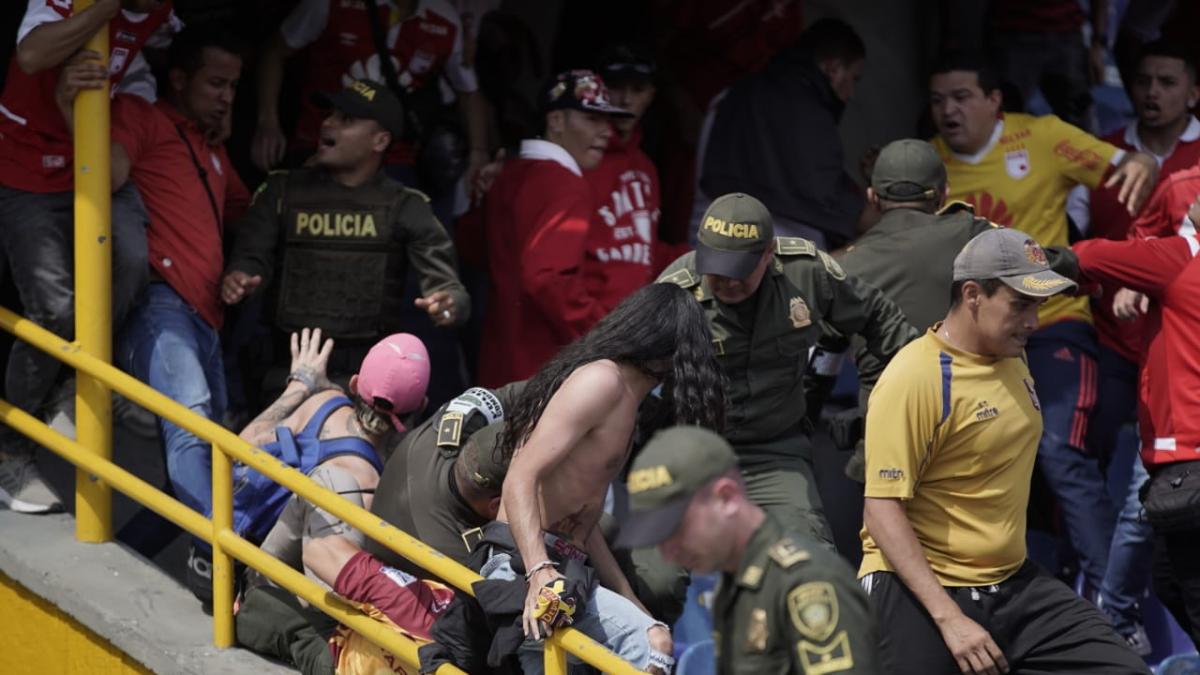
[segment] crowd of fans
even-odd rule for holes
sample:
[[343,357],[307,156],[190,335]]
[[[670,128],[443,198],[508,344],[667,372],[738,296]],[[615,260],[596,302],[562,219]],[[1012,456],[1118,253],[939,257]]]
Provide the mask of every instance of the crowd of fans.
[[[993,0],[979,16],[948,2],[944,52],[928,73],[926,127],[861,158],[859,176],[849,173],[837,126],[871,58],[871,47],[842,19],[803,20],[800,2],[660,3],[648,11],[665,32],[571,45],[589,11],[568,7],[556,67],[529,100],[516,82],[544,77],[533,31],[498,1],[386,0],[263,2],[260,32],[188,15],[170,0],[99,0],[79,13],[63,0],[27,0],[0,100],[0,247],[25,316],[67,339],[74,335],[72,140],[79,92],[111,87],[114,360],[121,368],[195,412],[224,425],[486,578],[477,604],[333,516],[238,466],[235,527],[273,555],[423,643],[422,663],[454,662],[476,672],[541,665],[538,632],[573,624],[648,672],[668,672],[690,572],[726,572],[724,584],[775,591],[779,614],[717,602],[721,672],[784,647],[799,672],[1039,672],[1136,673],[1153,648],[1142,611],[1151,588],[1185,633],[1200,646],[1200,591],[1195,496],[1197,376],[1196,222],[1200,221],[1200,82],[1195,45],[1172,37],[1200,20],[1191,3],[1145,3],[1122,14],[1104,2]],[[403,669],[392,656],[250,571],[239,578],[238,642],[314,673]],[[56,360],[18,341],[6,359],[5,398],[47,419],[69,401],[72,382]],[[185,429],[156,418],[169,493],[197,512],[211,513],[211,447]],[[34,515],[63,509],[38,469],[34,442],[0,428],[0,505]],[[849,489],[866,495],[862,546],[839,553],[859,568],[864,596],[837,555],[822,496]],[[117,537],[151,558],[181,531],[144,510]],[[1090,90],[1118,71],[1135,119],[1104,129]],[[828,440],[846,453],[848,484],[818,485],[813,447]],[[195,541],[186,573],[206,603],[212,580],[206,545]],[[104,58],[84,45],[107,25],[110,53]],[[119,399],[116,416],[129,425],[149,414]],[[1034,629],[1012,627],[1015,612],[1048,617]],[[1109,471],[1132,473],[1111,498]],[[654,497],[675,475],[687,491]],[[901,655],[931,640],[928,661]],[[758,531],[721,559],[712,551]],[[967,455],[986,446],[1006,449],[977,461]],[[857,372],[857,396],[836,381]],[[1052,577],[1079,588],[1085,604]]]

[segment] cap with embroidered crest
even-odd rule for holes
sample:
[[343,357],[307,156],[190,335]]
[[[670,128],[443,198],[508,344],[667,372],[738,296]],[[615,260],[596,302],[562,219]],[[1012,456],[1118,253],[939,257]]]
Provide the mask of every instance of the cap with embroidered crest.
[[544,89],[542,97],[542,107],[544,112],[568,109],[601,114],[616,117],[633,117],[632,113],[612,104],[604,80],[593,71],[580,69],[562,72],[555,76]]
[[994,228],[982,232],[969,241],[955,259],[953,269],[953,281],[998,279],[1021,294],[1037,297],[1048,297],[1074,288],[1078,285],[1070,279],[1053,271],[1042,247],[1029,235],[1017,229],[1005,228]]
[[692,497],[714,480],[737,465],[736,455],[727,440],[710,430],[694,426],[676,426],[656,432],[633,462],[627,481],[630,498],[630,512],[617,537],[616,546],[622,548],[641,548],[655,545],[671,537],[679,527]]
[[743,193],[730,193],[717,198],[707,209],[701,220],[695,257],[696,270],[701,274],[710,274],[737,279],[744,279],[751,275],[766,250],[775,239],[772,215],[763,203],[754,197]]

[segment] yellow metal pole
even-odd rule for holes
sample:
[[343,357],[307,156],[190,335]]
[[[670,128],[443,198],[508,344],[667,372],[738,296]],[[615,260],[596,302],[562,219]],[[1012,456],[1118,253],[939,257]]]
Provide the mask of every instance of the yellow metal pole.
[[0,420],[36,442],[48,448],[73,464],[99,476],[108,484],[176,524],[195,537],[208,541],[212,534],[212,526],[208,519],[129,472],[96,455],[48,426],[43,422],[8,403],[0,398]]
[[[81,91],[74,101],[74,171],[75,185],[74,224],[76,338],[85,352],[105,362],[111,362],[111,272],[112,266],[111,215],[109,89],[107,81],[102,89]],[[107,460],[112,457],[111,392],[100,379],[78,372],[76,380],[76,431],[79,444]],[[111,489],[94,475],[76,469],[76,537],[84,542],[104,542],[112,539],[111,506]],[[87,42],[86,48],[101,54],[106,66],[109,52],[107,24]],[[75,0],[74,11],[83,11],[93,4],[93,0]]]
[[[336,594],[318,586],[304,575],[231,532],[219,534],[221,544],[229,553],[260,572],[282,587],[294,593],[322,611],[391,653],[405,663],[415,668],[419,662],[417,650],[420,644],[388,625],[363,613],[361,609]],[[461,670],[447,663],[434,672],[441,674],[462,674]]]
[[[421,567],[432,572],[460,590],[473,595],[471,584],[480,579],[479,575],[409,535],[332,492],[320,487],[300,472],[280,464],[278,458],[252,446],[228,430],[182,406],[125,373],[81,350],[79,346],[68,342],[6,308],[0,307],[0,328],[60,360],[76,370],[101,379],[134,402],[226,450],[232,458],[245,463]],[[107,458],[99,458],[27,414],[0,399],[0,420],[106,481],[134,499],[165,516],[198,538],[210,541],[213,537],[212,522],[115,465]],[[628,663],[576,629],[558,629],[548,641],[605,673],[633,675],[639,672]],[[276,560],[230,532],[220,534],[227,552],[277,581],[283,576],[269,573],[268,565]],[[368,640],[391,649],[367,631]],[[367,623],[343,621],[356,630]],[[340,620],[338,613],[326,611]]]
[[567,653],[557,641],[547,640],[544,643],[544,669],[545,675],[567,675]]
[[212,443],[212,573],[214,645],[220,649],[234,645],[235,630],[233,613],[234,561],[221,542],[220,534],[227,531],[232,532],[233,523],[232,464],[229,456],[224,453],[218,444]]

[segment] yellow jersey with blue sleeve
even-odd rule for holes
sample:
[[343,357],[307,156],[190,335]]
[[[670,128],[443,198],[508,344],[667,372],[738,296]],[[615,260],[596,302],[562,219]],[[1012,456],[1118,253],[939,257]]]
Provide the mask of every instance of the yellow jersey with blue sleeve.
[[[964,352],[949,345],[936,334],[939,324],[901,350],[887,366],[870,397],[866,421],[866,497],[901,499],[909,520],[933,572],[944,586],[978,586],[996,584],[1015,573],[1025,561],[1026,512],[1032,473],[1042,429],[1042,417],[1030,374],[1023,358],[994,359]],[[865,527],[861,533],[864,554],[858,575],[893,569]]]
[[[1005,113],[997,123],[990,141],[976,155],[966,156],[953,152],[939,135],[932,142],[946,165],[951,198],[972,204],[977,215],[1000,225],[1019,229],[1030,235],[1043,247],[1069,245],[1066,206],[1068,194],[1077,184],[1093,188],[1100,184],[1110,165],[1122,157],[1123,151],[1052,115],[1037,117],[1025,114]],[[1039,312],[1040,323],[1044,326],[1055,321],[1070,319],[1091,321],[1088,298],[1059,295],[1047,300]]]

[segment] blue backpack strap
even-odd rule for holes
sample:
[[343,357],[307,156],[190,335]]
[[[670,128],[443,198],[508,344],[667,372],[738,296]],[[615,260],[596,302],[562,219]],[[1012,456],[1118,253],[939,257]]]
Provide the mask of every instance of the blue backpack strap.
[[338,395],[331,398],[323,404],[313,416],[300,433],[304,436],[316,437],[329,415],[339,408],[352,405],[352,403],[347,397]]
[[296,468],[301,465],[301,458],[300,451],[296,443],[296,439],[290,428],[282,425],[276,428],[276,436],[277,440],[274,444],[278,449],[278,456],[289,466]]
[[363,439],[355,437],[341,437],[320,441],[320,450],[317,465],[333,457],[347,455],[357,456],[370,463],[377,472],[382,474],[384,467],[373,447],[370,443]]

